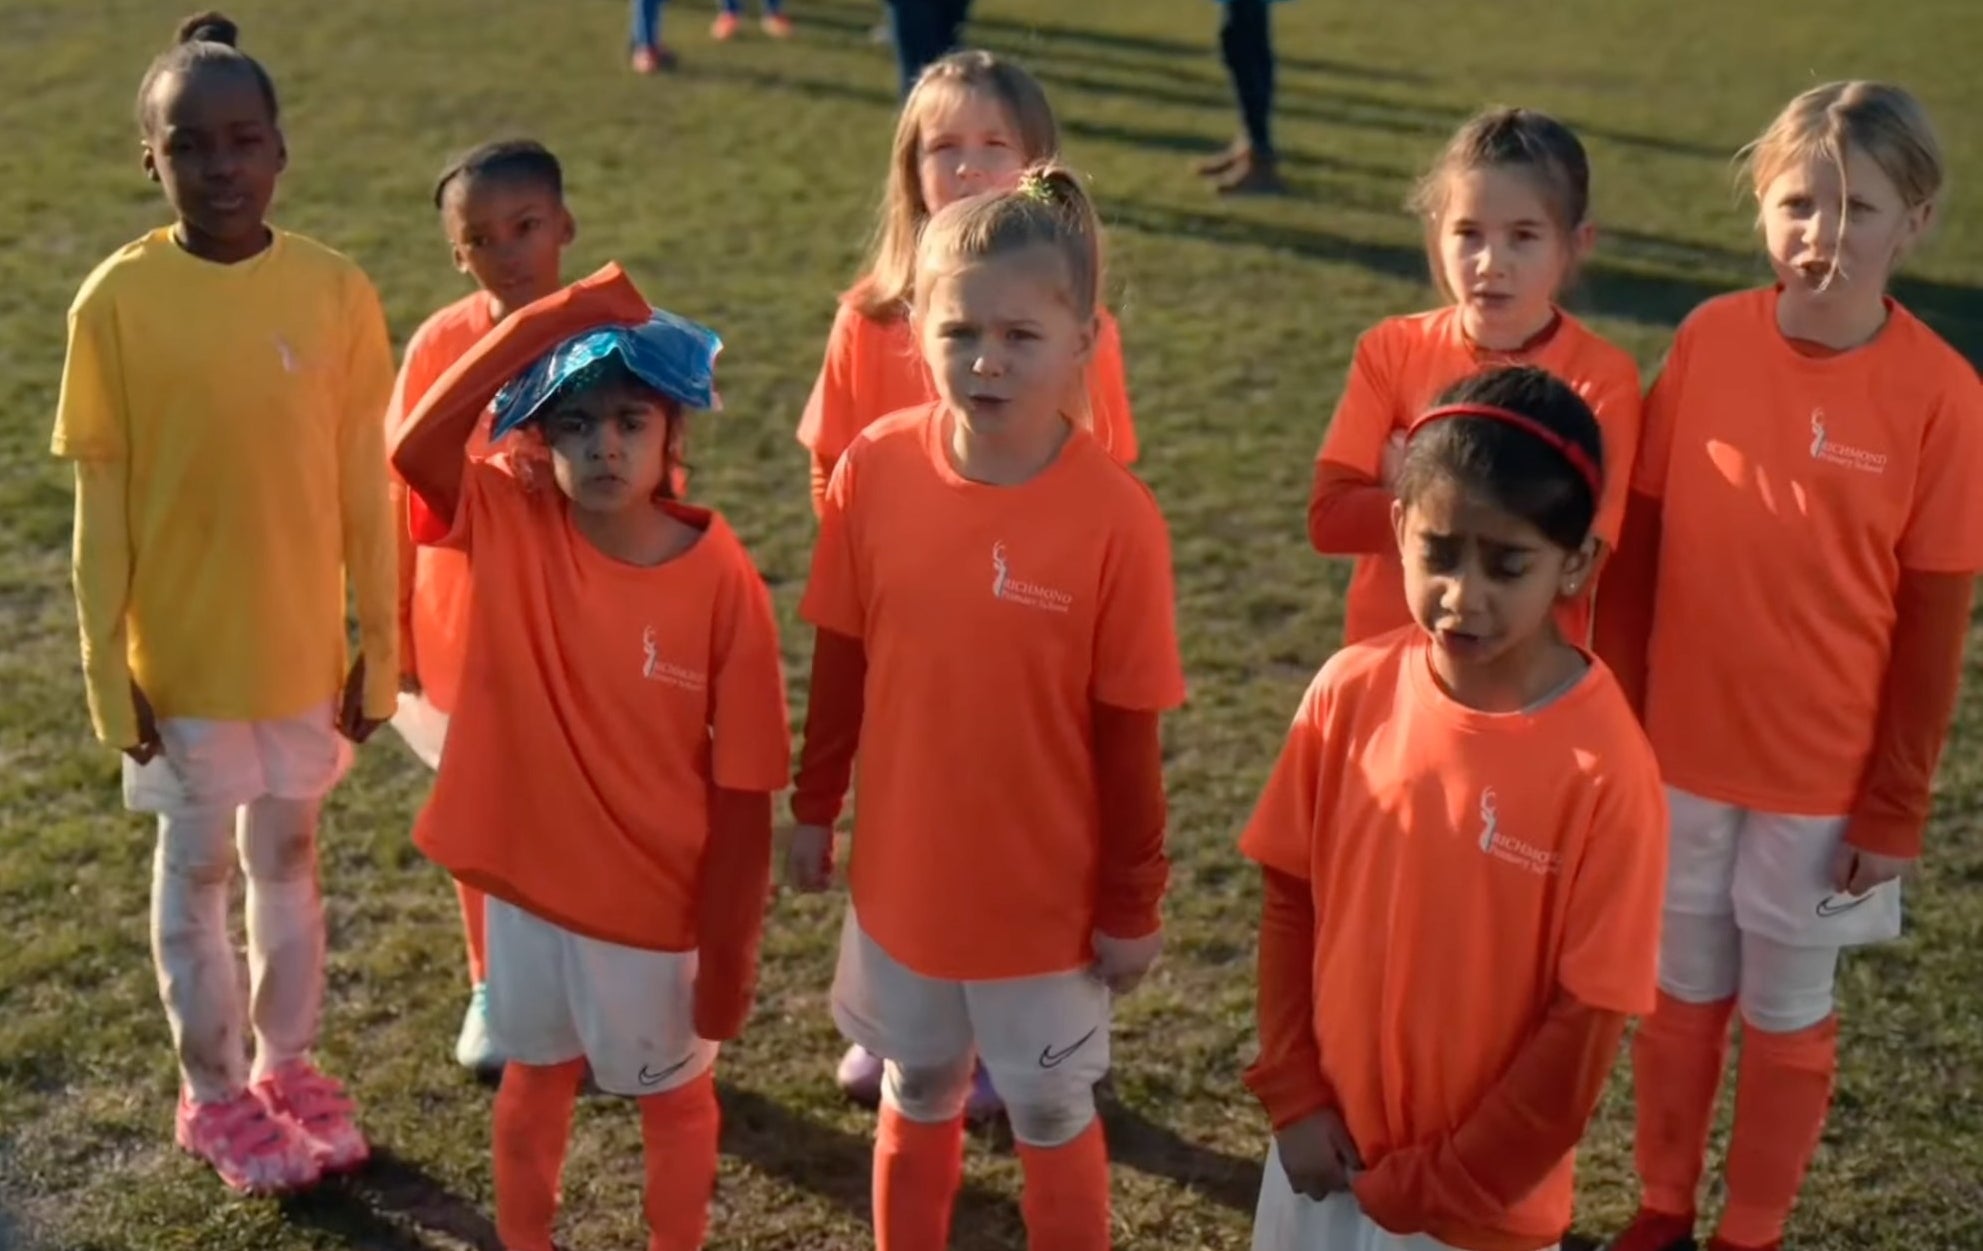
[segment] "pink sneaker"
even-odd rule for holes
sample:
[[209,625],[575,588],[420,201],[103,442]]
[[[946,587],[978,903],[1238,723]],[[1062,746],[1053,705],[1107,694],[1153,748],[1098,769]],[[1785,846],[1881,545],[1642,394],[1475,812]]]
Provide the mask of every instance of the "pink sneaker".
[[714,20],[711,27],[711,38],[717,41],[728,41],[739,31],[740,19],[735,13],[722,12]]
[[321,1073],[306,1061],[289,1062],[252,1086],[252,1092],[271,1113],[297,1125],[324,1173],[344,1173],[361,1167],[368,1161],[371,1149],[354,1121],[355,1105],[339,1082]]
[[227,1186],[241,1193],[262,1195],[286,1193],[309,1188],[321,1179],[321,1169],[309,1141],[297,1126],[271,1113],[254,1094],[244,1092],[223,1102],[197,1103],[182,1089],[175,1117],[175,1142],[180,1149],[209,1163]]
[[793,21],[783,14],[766,14],[761,21],[762,30],[769,36],[776,39],[790,38],[794,32]]

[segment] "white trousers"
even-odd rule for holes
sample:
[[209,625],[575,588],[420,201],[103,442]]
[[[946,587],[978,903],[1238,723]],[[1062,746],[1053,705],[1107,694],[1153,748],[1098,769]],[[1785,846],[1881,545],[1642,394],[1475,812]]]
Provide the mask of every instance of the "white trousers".
[[[159,814],[159,831],[154,860],[151,929],[158,984],[186,1088],[196,1101],[224,1100],[288,1061],[307,1058],[317,1039],[323,990],[325,937],[316,865],[316,834],[322,799],[349,765],[350,745],[336,733],[328,704],[298,717],[256,722],[168,719],[159,725],[164,752],[142,767],[125,759],[125,793],[128,807]],[[228,932],[227,910],[236,868],[246,871],[247,999],[243,1002],[241,969]],[[246,1034],[253,1029],[253,1066],[247,1060]]]

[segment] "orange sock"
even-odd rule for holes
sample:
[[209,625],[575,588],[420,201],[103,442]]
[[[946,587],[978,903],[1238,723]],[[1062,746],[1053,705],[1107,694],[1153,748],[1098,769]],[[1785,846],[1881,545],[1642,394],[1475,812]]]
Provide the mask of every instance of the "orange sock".
[[505,1067],[494,1110],[494,1172],[497,1234],[506,1251],[552,1251],[552,1228],[558,1206],[560,1177],[569,1138],[571,1116],[586,1063],[581,1058],[557,1065],[537,1066],[509,1063]]
[[481,890],[456,880],[456,888],[464,928],[471,985],[482,985],[487,979],[485,909],[485,896]]
[[720,1117],[712,1069],[677,1089],[639,1098],[644,1151],[645,1179],[644,1208],[650,1232],[649,1251],[698,1251],[702,1247],[717,1173]]
[[873,1171],[873,1199],[876,1251],[942,1251],[948,1244],[953,1203],[962,1173],[963,1116],[944,1123],[913,1122],[885,1100],[880,1111]]
[[1107,1251],[1110,1246],[1110,1183],[1106,1142],[1100,1119],[1095,1120],[1075,1139],[1052,1149],[1017,1143],[1023,1174],[1022,1211],[1027,1232],[1029,1251]]
[[1631,1052],[1636,1105],[1636,1156],[1643,1208],[1662,1213],[1690,1216],[1695,1210],[1713,1109],[1726,1058],[1734,999],[1701,1004],[1683,1002],[1661,991],[1654,1014],[1641,1022]]
[[1727,1204],[1717,1233],[1720,1240],[1738,1247],[1768,1247],[1779,1241],[1807,1169],[1816,1150],[1831,1101],[1837,1065],[1837,1017],[1833,1016],[1808,1029],[1786,1034],[1765,1032],[1746,1026],[1739,1066],[1735,1121],[1727,1160]]

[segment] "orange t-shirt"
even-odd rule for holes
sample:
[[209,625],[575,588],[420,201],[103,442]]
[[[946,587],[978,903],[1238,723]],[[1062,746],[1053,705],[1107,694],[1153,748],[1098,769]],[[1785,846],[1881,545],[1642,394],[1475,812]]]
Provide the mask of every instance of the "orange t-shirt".
[[[1315,912],[1314,1027],[1322,1068],[1364,1161],[1449,1135],[1471,1114],[1539,1024],[1559,991],[1599,1010],[1640,1014],[1652,1009],[1666,860],[1666,803],[1654,756],[1612,675],[1599,662],[1568,692],[1534,712],[1485,715],[1446,696],[1431,673],[1426,636],[1411,626],[1337,652],[1310,685],[1240,845],[1249,859],[1311,883]],[[1471,1251],[1526,1251],[1558,1240],[1570,1224],[1574,1156],[1567,1156],[1554,1173],[1491,1228],[1431,1228],[1432,1237]]]
[[[1384,447],[1451,385],[1486,368],[1528,364],[1547,370],[1577,391],[1598,419],[1604,454],[1605,485],[1593,530],[1608,547],[1616,545],[1640,430],[1640,377],[1633,358],[1566,313],[1542,342],[1520,353],[1495,353],[1476,347],[1465,336],[1457,306],[1432,311],[1386,319],[1358,338],[1349,376],[1317,457],[1378,479]],[[1393,544],[1381,551],[1357,557],[1347,598],[1345,642],[1361,641],[1413,622],[1403,587],[1401,557]],[[1562,605],[1557,618],[1566,639],[1579,644],[1589,641],[1592,585],[1583,595]]]
[[1633,490],[1662,501],[1660,550],[1648,660],[1646,722],[1669,783],[1723,803],[1788,814],[1838,815],[1850,812],[1871,753],[1895,619],[1894,595],[1900,572],[1965,573],[1983,570],[1983,386],[1966,360],[1896,302],[1876,339],[1859,349],[1821,359],[1799,353],[1778,330],[1774,287],[1711,299],[1686,319],[1647,401],[1645,434]]
[[829,487],[801,615],[815,626],[863,640],[868,676],[857,759],[858,806],[849,880],[864,929],[898,961],[926,976],[964,981],[1038,975],[1079,968],[1090,960],[1101,840],[1091,702],[1139,711],[1168,710],[1183,700],[1168,533],[1152,495],[1086,432],[1074,430],[1055,461],[1026,484],[1001,488],[966,481],[950,463],[941,408],[933,404],[880,420],[847,450]]
[[607,557],[571,528],[566,498],[548,481],[527,488],[505,453],[466,468],[450,545],[470,554],[475,584],[460,700],[433,794],[415,826],[415,843],[453,875],[569,930],[623,945],[675,952],[696,948],[696,879],[709,829],[709,789],[772,793],[783,788],[789,767],[789,735],[776,629],[767,591],[741,542],[717,514],[676,504],[670,511],[704,533],[687,552],[657,567],[630,566]]
[[[400,555],[399,601],[402,667],[419,679],[425,697],[442,712],[452,712],[457,700],[469,613],[470,580],[467,559],[460,551],[420,545],[412,538],[405,485],[394,473],[392,485]],[[443,373],[495,326],[490,295],[479,290],[439,310],[423,323],[408,343],[386,420],[388,440]],[[476,460],[490,455],[488,414],[483,415],[465,451]]]
[[[851,291],[838,305],[823,364],[798,428],[798,440],[828,464],[838,459],[866,427],[890,413],[931,403],[938,397],[908,318],[879,321],[858,311]],[[1092,433],[1118,462],[1131,465],[1139,454],[1127,390],[1119,327],[1106,310],[1099,312],[1099,332],[1087,374]]]

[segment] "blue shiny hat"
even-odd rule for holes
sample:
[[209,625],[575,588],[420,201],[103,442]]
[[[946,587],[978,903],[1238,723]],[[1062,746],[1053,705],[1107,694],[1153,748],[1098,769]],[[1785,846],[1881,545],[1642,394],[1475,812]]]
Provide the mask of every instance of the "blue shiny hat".
[[495,399],[491,438],[499,438],[536,417],[561,394],[589,385],[617,362],[631,374],[666,397],[692,409],[709,410],[721,406],[713,381],[714,363],[723,346],[721,338],[706,326],[658,309],[639,326],[616,325],[588,331],[568,339],[539,358],[503,387]]

